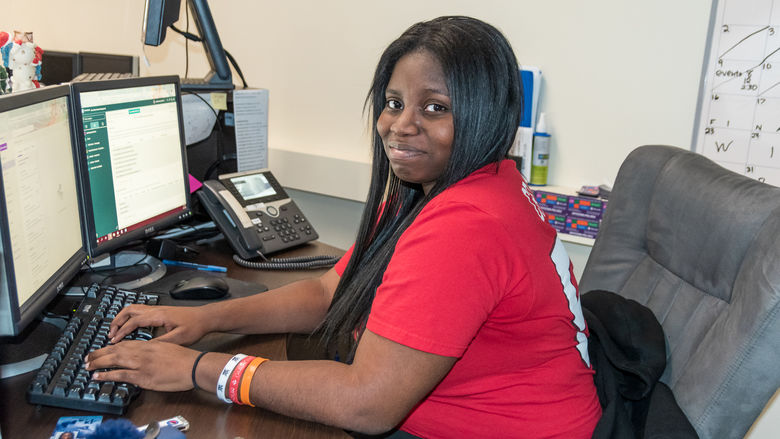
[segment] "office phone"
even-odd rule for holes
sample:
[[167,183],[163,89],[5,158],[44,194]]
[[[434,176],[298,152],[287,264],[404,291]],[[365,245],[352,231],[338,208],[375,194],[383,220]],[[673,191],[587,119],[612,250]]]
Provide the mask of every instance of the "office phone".
[[239,257],[243,259],[252,259],[283,250],[318,239],[318,234],[298,207],[281,186],[269,169],[264,169],[220,175],[216,180],[205,181],[202,189],[198,191],[197,195],[203,206]]

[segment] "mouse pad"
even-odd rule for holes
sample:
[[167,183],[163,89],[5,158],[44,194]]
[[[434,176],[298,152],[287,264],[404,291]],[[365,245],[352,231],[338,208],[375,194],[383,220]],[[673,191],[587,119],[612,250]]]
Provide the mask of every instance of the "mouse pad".
[[[168,305],[193,306],[252,295],[269,290],[266,286],[262,284],[248,282],[228,277],[223,274],[199,271],[187,270],[170,273],[159,280],[138,289],[140,291],[159,294],[160,298],[159,304]],[[229,290],[227,295],[219,299],[203,300],[181,300],[170,297],[169,292],[179,281],[189,279],[194,277],[219,277],[228,283]]]

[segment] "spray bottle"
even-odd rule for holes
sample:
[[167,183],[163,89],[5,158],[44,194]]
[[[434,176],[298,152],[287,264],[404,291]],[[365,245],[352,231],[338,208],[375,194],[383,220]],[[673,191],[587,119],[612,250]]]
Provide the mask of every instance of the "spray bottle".
[[546,132],[546,128],[545,113],[541,113],[537,124],[537,128],[533,136],[533,142],[531,168],[530,184],[535,185],[542,186],[547,184],[550,134]]

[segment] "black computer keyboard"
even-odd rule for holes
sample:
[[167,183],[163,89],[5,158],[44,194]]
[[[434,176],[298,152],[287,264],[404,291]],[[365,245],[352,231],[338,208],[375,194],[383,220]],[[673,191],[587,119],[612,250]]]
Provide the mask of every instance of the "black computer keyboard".
[[86,72],[78,75],[72,79],[72,82],[96,81],[100,80],[117,79],[133,77],[134,75],[130,73],[124,72],[102,72],[98,73],[94,72]]
[[[85,296],[65,327],[61,336],[53,348],[27,390],[27,398],[29,403],[102,413],[123,414],[132,400],[137,396],[140,390],[137,386],[127,383],[91,380],[92,373],[83,368],[85,355],[108,344],[108,332],[111,321],[123,307],[134,303],[156,305],[159,299],[157,295],[137,292],[94,284],[88,288]],[[153,337],[152,328],[138,328],[125,339],[148,340]]]

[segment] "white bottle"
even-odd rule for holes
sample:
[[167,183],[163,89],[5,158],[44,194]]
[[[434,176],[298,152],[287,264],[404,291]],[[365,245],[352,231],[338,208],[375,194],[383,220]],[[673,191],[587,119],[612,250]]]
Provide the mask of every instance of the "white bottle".
[[547,184],[550,134],[546,132],[546,128],[545,113],[541,113],[537,124],[537,128],[533,136],[533,143],[532,152],[530,184],[535,185],[542,186]]

